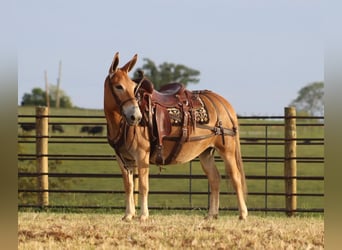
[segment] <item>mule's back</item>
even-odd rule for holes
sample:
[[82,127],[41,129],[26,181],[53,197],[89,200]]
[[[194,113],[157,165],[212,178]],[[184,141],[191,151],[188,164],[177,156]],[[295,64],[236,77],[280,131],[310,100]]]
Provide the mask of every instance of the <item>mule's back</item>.
[[199,140],[205,149],[208,146],[206,141],[210,142],[215,135],[222,134],[223,141],[225,135],[234,135],[234,130],[222,127],[222,121],[219,121],[217,112],[224,112],[217,107],[228,105],[218,98],[211,96],[215,93],[206,90],[200,91],[190,91],[185,88],[183,84],[177,83],[173,83],[165,85],[158,91],[155,90],[152,83],[146,79],[143,79],[139,91],[139,104],[144,116],[145,122],[149,126],[151,147],[151,162],[156,164],[163,165],[179,162],[178,157],[185,144],[198,143]]

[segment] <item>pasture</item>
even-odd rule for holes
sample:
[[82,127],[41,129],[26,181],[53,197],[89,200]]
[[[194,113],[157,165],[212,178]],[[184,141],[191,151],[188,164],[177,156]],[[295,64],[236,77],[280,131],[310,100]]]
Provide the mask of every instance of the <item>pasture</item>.
[[[235,195],[229,182],[221,181],[220,213],[218,220],[204,220],[208,203],[208,183],[205,178],[183,179],[151,178],[150,183],[151,194],[149,200],[151,217],[145,222],[134,220],[129,223],[122,221],[124,200],[122,180],[112,176],[119,173],[119,169],[112,157],[114,153],[106,141],[104,133],[100,135],[89,135],[81,132],[82,123],[104,123],[104,118],[96,118],[88,119],[55,117],[50,119],[50,123],[62,123],[65,133],[50,132],[49,147],[49,170],[52,175],[49,179],[50,198],[48,212],[32,212],[32,208],[24,209],[37,204],[37,185],[35,176],[20,177],[18,183],[19,190],[31,189],[31,192],[19,192],[18,199],[19,206],[18,221],[18,249],[171,249],[175,248],[186,249],[324,249],[324,222],[322,213],[305,213],[293,218],[286,218],[283,213],[276,212],[284,208],[284,180],[272,177],[283,176],[284,164],[280,159],[284,156],[284,146],[276,141],[284,137],[284,128],[278,125],[283,121],[275,120],[267,121],[268,126],[241,126],[242,150],[249,193],[247,204],[251,208],[247,222],[237,220]],[[297,179],[298,187],[298,209],[315,209],[324,207],[324,196],[311,194],[324,194],[324,181],[305,179]],[[304,143],[298,145],[297,157],[302,158],[297,165],[299,177],[324,176],[324,163],[313,163],[304,159],[308,157],[324,157],[324,145],[308,145]],[[28,160],[18,160],[18,172],[35,173],[36,168],[35,159],[27,155],[35,155],[34,131],[24,133],[18,125],[18,135],[28,136],[19,138],[18,157]],[[151,166],[151,174],[157,176],[180,174],[185,175],[203,175],[199,162],[194,160],[191,165],[187,164],[167,167],[161,169],[156,166]],[[57,110],[51,109],[50,115],[72,115],[103,116],[102,110],[64,109]],[[323,127],[310,127],[298,126],[297,131],[298,138],[324,138]],[[34,107],[18,108],[18,115],[34,115]],[[241,124],[266,122],[263,120],[240,120]],[[18,122],[34,122],[34,118],[19,118]],[[220,173],[224,174],[222,162],[216,162]],[[77,175],[59,177],[52,174],[76,174]],[[173,210],[178,207],[192,210],[188,211]],[[99,174],[99,176],[86,177],[81,175]],[[269,139],[266,146],[264,142],[266,134]],[[184,193],[166,194],[171,191]],[[271,178],[256,178],[266,175]],[[187,194],[190,188],[194,195]],[[63,136],[72,138],[57,138]],[[82,207],[89,209],[78,209]]]
[[[114,161],[109,158],[115,153],[106,142],[105,133],[89,138],[72,139],[79,143],[68,143],[68,139],[53,138],[49,140],[49,162],[50,172],[63,174],[67,173],[96,174],[119,174],[119,169]],[[123,191],[122,179],[108,177],[104,178],[94,177],[50,177],[50,189],[56,191],[50,193],[50,205],[64,207],[72,206],[113,207],[124,207],[124,197],[122,193],[113,191]],[[149,201],[151,207],[167,208],[178,207],[186,207],[190,209],[194,207],[207,208],[208,200],[207,196],[202,194],[208,191],[207,179],[167,179],[151,178],[150,183],[151,194]],[[282,176],[284,171],[284,163],[276,159],[284,156],[284,146],[276,143],[269,143],[266,148],[265,143],[250,144],[246,143],[242,145],[242,155],[244,159],[246,176]],[[248,178],[247,182],[249,193],[247,205],[257,211],[265,208],[270,211],[284,208],[284,196],[279,194],[284,193],[284,181],[276,178],[263,179],[259,178]],[[304,179],[298,181],[298,193],[304,194],[298,197],[298,209],[305,209],[323,208],[323,196],[309,196],[313,193],[324,194],[324,181]],[[283,121],[272,120],[267,127],[247,126],[240,126],[241,137],[256,141],[263,141],[266,136],[276,139],[281,139],[284,135],[284,128],[278,125]],[[187,164],[167,167],[161,169],[156,166],[151,166],[151,174],[163,176],[170,174],[186,174],[203,175],[199,162],[194,161],[191,165]],[[221,189],[220,208],[232,211],[236,210],[236,203],[232,188],[226,181],[221,180]],[[314,163],[302,161],[297,164],[298,175],[303,177],[312,176],[324,176],[324,163]],[[324,145],[306,145],[297,145],[298,152],[297,157],[322,157],[324,153]],[[76,115],[103,116],[102,110],[69,109],[51,110],[50,115]],[[324,138],[323,127],[297,127],[297,134],[298,138]],[[68,124],[63,125],[65,132],[61,134],[52,132],[51,136],[79,136],[87,137],[85,133],[80,133],[81,125]],[[49,122],[70,123],[81,122],[105,123],[104,118],[85,119],[56,117],[49,120]],[[19,160],[18,165],[19,171],[28,172],[35,172],[35,160]],[[36,203],[36,193],[19,193],[19,204],[29,205]],[[19,143],[18,154],[35,154],[35,143]],[[89,154],[96,156],[110,156],[97,160],[68,159],[67,155],[86,155]],[[22,177],[19,181],[19,190],[21,184],[28,186],[30,190],[36,188],[35,177]],[[35,111],[33,107],[18,107],[18,114],[34,115]],[[188,192],[191,183],[192,192],[199,193],[194,195],[182,194],[164,195],[167,191]],[[240,123],[246,124],[251,123],[263,123],[263,120],[241,120]],[[23,132],[18,126],[18,135],[34,135],[34,132]],[[19,122],[34,122],[34,118],[20,118]],[[217,166],[221,174],[224,174],[222,162],[217,162]],[[82,191],[93,190],[100,191],[100,193],[82,193]],[[77,190],[77,192],[58,192],[58,190]],[[85,141],[96,141],[99,143],[82,143]],[[23,137],[23,141],[28,141],[33,139]],[[266,155],[269,160],[265,161],[257,159],[263,159]],[[263,195],[267,191],[270,195]],[[297,121],[302,123],[307,121]]]
[[18,216],[18,249],[32,250],[41,249],[143,249],[324,249],[324,223],[322,217],[302,218],[295,218],[250,216],[247,221],[239,221],[236,217],[228,216],[222,216],[217,220],[204,220],[202,216],[196,213],[161,215],[160,213],[151,215],[148,221],[142,222],[135,220],[129,223],[121,221],[121,215],[115,214],[111,215],[107,214],[37,213],[20,212]]

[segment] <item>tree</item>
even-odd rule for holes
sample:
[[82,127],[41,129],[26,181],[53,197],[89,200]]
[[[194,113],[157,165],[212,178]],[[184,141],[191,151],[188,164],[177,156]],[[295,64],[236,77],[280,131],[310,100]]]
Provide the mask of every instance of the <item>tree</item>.
[[324,114],[324,103],[323,99],[324,93],[324,82],[314,82],[307,85],[300,89],[298,93],[298,97],[290,103],[290,106],[295,106],[299,112],[306,112],[310,115],[314,115],[323,116]]
[[22,99],[21,105],[24,106],[30,106],[34,105],[37,106],[46,105],[46,101],[45,92],[40,88],[32,88],[30,95],[29,93],[25,93]]
[[154,85],[155,89],[160,89],[161,86],[171,82],[180,82],[186,86],[190,83],[198,83],[199,79],[200,71],[193,69],[181,64],[177,64],[164,62],[158,66],[151,60],[147,58],[143,58],[144,63],[141,69],[137,69],[134,73],[134,77],[138,77],[138,71],[143,70],[145,76],[151,80]]
[[[30,93],[25,93],[23,96],[21,103],[22,106],[42,106],[47,105],[46,100],[46,92],[40,88],[33,88]],[[60,89],[60,107],[66,108],[70,108],[72,107],[72,103],[70,97],[66,95],[64,91]],[[56,104],[56,95],[57,87],[54,85],[50,85],[49,88],[49,94],[50,106],[55,108]]]
[[[65,108],[70,108],[73,106],[71,101],[70,97],[66,95],[66,93],[61,89],[59,89],[60,107]],[[51,85],[49,86],[49,90],[50,106],[53,107],[57,107],[56,105],[57,99],[56,101],[57,93],[57,86],[55,85]]]

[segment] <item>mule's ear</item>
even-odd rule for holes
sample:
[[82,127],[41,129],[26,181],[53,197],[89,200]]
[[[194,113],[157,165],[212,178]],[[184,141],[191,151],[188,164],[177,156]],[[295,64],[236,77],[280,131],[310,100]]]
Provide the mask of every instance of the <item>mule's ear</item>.
[[130,72],[132,68],[133,68],[136,63],[138,55],[136,53],[133,58],[120,69],[127,72]]
[[115,52],[117,53],[115,54],[111,65],[109,69],[109,73],[110,75],[116,72],[118,64],[119,64],[119,52]]

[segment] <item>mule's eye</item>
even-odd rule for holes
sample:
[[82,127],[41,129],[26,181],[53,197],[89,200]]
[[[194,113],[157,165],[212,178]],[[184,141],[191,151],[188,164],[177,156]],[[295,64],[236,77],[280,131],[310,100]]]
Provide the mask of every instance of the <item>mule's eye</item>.
[[121,85],[117,85],[116,84],[115,89],[119,90],[123,90],[123,87]]

